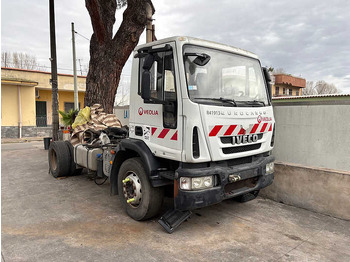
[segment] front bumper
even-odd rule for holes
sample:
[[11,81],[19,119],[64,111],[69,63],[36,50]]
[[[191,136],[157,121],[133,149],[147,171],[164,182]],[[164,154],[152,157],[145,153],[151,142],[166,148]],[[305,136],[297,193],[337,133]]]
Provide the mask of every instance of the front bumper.
[[[176,196],[174,199],[175,208],[179,210],[191,210],[207,206],[218,203],[225,199],[236,197],[253,191],[259,190],[270,185],[273,181],[274,177],[274,173],[267,175],[265,171],[266,164],[274,161],[274,156],[266,156],[264,157],[258,157],[254,162],[229,167],[225,166],[214,166],[203,168],[180,168],[176,170],[178,175],[177,180],[179,183],[180,177],[197,177],[213,175],[215,176],[215,186],[209,189],[194,191],[187,191],[179,188]],[[234,183],[229,181],[229,175],[233,175],[231,174],[239,175],[242,179]]]

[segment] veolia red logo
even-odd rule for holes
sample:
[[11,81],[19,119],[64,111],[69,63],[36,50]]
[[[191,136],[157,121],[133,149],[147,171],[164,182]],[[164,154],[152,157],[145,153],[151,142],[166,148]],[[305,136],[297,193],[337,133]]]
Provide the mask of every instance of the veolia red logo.
[[143,108],[141,106],[138,110],[139,115],[143,115]]
[[260,114],[257,118],[257,122],[260,124],[262,120],[262,118]]
[[141,106],[138,110],[139,115],[148,115],[155,116],[159,115],[158,110],[146,109],[145,111]]
[[257,122],[260,124],[263,120],[265,122],[272,121],[272,118],[270,117],[261,117],[261,116],[260,114],[257,118]]

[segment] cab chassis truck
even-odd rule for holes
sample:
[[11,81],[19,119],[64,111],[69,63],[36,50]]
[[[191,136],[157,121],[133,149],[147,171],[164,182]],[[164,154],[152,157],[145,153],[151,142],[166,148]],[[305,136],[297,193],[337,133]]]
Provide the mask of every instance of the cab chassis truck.
[[138,46],[134,51],[133,57],[128,130],[120,129],[110,143],[92,146],[87,143],[73,146],[68,142],[58,141],[51,143],[49,150],[49,166],[53,177],[73,175],[85,168],[96,173],[97,177],[109,179],[111,195],[118,195],[128,215],[135,220],[145,220],[158,214],[165,195],[173,197],[173,209],[169,210],[159,219],[159,223],[170,233],[191,215],[191,210],[201,208],[218,203],[226,199],[235,198],[243,202],[254,199],[261,189],[271,184],[274,177],[274,157],[270,154],[274,143],[275,123],[271,101],[271,80],[267,68],[262,68],[257,56],[251,52],[225,45],[189,37],[173,37]]

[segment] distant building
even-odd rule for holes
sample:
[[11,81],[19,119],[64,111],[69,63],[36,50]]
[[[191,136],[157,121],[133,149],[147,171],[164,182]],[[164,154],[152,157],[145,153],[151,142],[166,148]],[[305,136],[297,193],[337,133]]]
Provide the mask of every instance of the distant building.
[[304,78],[296,77],[290,75],[284,74],[275,74],[274,77],[274,83],[272,87],[272,92],[273,96],[301,96],[302,94],[302,88],[306,88],[306,81]]
[[[20,132],[22,137],[41,136],[46,136],[51,134],[52,118],[52,87],[50,83],[51,73],[47,72],[9,68],[1,68],[1,137],[10,137],[14,138],[19,137]],[[63,74],[58,74],[58,90],[59,110],[64,111],[68,111],[74,107],[74,90],[73,75]],[[79,103],[81,108],[84,104],[84,99],[86,87],[86,76],[78,76],[77,81],[78,85]]]

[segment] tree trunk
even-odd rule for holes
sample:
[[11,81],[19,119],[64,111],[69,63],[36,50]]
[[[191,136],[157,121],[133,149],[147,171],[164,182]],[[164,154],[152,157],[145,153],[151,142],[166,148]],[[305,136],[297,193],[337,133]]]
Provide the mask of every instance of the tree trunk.
[[113,26],[115,22],[115,14],[117,7],[117,0],[86,0],[86,7],[90,15],[94,33],[93,34],[90,41],[90,55],[89,70],[86,81],[86,91],[84,105],[89,106],[98,103],[102,105],[107,113],[113,113],[113,108],[115,97],[120,79],[121,72],[129,56],[138,43],[139,38],[145,27],[147,21],[146,10],[149,4],[154,12],[154,9],[151,0],[127,0],[127,7],[123,14],[123,20],[119,28],[113,38]]

